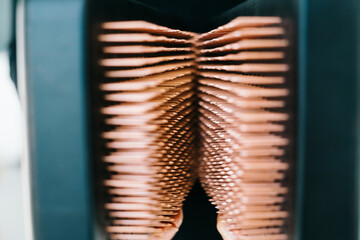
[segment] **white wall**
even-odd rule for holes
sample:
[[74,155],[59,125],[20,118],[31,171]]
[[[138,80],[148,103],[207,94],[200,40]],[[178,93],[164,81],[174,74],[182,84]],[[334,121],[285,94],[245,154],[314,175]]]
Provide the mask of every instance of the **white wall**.
[[21,112],[20,105],[16,89],[9,75],[9,69],[8,56],[5,51],[0,52],[0,240],[25,240],[24,227],[22,187],[21,182],[22,184],[20,165],[22,135],[21,126]]

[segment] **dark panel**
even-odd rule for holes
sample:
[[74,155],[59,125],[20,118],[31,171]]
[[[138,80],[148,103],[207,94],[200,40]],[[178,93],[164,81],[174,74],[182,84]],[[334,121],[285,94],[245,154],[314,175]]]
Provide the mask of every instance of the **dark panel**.
[[84,1],[80,0],[72,1],[27,1],[25,21],[26,27],[27,83],[28,91],[31,170],[33,210],[34,214],[35,240],[91,239],[91,219],[88,169],[85,88],[83,65],[83,15]]
[[191,191],[187,199],[184,203],[183,210],[184,215],[184,219],[179,231],[172,240],[197,240],[201,239],[212,240],[220,240],[222,239],[216,228],[217,220],[217,215],[215,211],[215,206],[210,203],[209,199],[206,195],[199,182],[197,182]]
[[356,23],[356,16],[358,12],[356,8],[356,0],[352,0],[339,2],[335,0],[319,1],[307,0],[307,9],[303,9],[302,17],[306,17],[306,29],[299,34],[305,34],[306,38],[302,38],[302,46],[307,48],[301,49],[304,64],[301,70],[303,75],[302,81],[307,83],[300,83],[300,103],[305,105],[301,106],[304,121],[302,125],[303,137],[303,158],[305,162],[303,174],[304,180],[304,195],[302,209],[303,216],[302,223],[302,240],[320,239],[335,240],[342,239],[347,240],[356,239],[356,221],[357,217],[356,208],[356,127],[356,101],[357,87],[356,48],[358,43]]

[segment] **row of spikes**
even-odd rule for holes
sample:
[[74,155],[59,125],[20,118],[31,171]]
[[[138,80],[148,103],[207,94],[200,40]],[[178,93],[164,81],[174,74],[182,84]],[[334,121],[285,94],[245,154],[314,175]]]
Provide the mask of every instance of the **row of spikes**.
[[104,205],[110,221],[106,229],[110,239],[147,240],[154,239],[172,239],[182,221],[182,202],[195,181],[197,166],[195,155],[196,127],[194,69],[195,56],[192,50],[193,46],[192,41],[194,34],[170,29],[141,21],[109,22],[101,24],[101,34],[97,37],[101,44],[99,63],[103,71],[103,78],[100,87],[105,101],[101,112],[105,117],[106,130],[102,133],[108,153],[103,157],[109,177],[104,181],[110,200]]
[[[284,74],[289,68],[285,61],[284,48],[288,45],[279,17],[239,17],[231,22],[210,32],[201,35],[172,29],[141,21],[106,22],[101,25],[102,29],[98,39],[101,43],[99,64],[103,70],[102,89],[105,103],[101,111],[105,116],[106,131],[102,133],[109,153],[103,157],[110,177],[104,181],[111,200],[105,205],[110,221],[107,230],[111,239],[171,239],[181,222],[181,206],[199,171],[201,183],[219,210],[219,229],[225,240],[246,239],[270,239],[277,240],[288,239],[283,230],[284,222],[288,214],[282,207],[288,189],[282,185],[288,165],[284,158],[285,148],[289,141],[284,135],[288,114],[285,109],[287,92]],[[200,168],[197,164],[197,134],[201,138],[200,159]]]
[[284,208],[288,187],[284,185],[285,173],[290,166],[284,157],[289,140],[285,133],[289,114],[287,110],[287,97],[289,93],[285,76],[289,69],[284,50],[288,45],[285,35],[285,31],[280,18],[272,17],[255,17],[248,19],[238,18],[223,26],[199,37],[197,44],[197,49],[199,112],[201,143],[200,164],[199,171],[202,185],[218,210],[218,228],[225,240],[283,240],[288,239],[288,235],[284,229],[288,215],[288,210]]

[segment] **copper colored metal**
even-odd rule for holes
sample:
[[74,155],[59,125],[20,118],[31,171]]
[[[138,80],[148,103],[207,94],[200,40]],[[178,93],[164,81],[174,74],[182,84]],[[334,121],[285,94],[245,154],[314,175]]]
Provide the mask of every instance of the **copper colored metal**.
[[103,23],[101,27],[104,29],[119,30],[132,32],[145,33],[150,33],[157,34],[165,36],[170,36],[175,38],[184,39],[182,38],[188,39],[193,37],[197,35],[194,33],[184,31],[176,30],[161,26],[151,23],[144,21],[119,21],[117,22],[107,22]]
[[128,43],[132,42],[139,43],[160,43],[167,44],[165,43],[180,44],[190,44],[193,42],[190,40],[174,38],[170,38],[165,36],[152,35],[147,33],[115,33],[113,34],[102,34],[98,36],[99,41],[104,42],[114,42],[119,43],[123,42]]
[[213,78],[218,80],[222,80],[230,82],[248,84],[258,84],[265,85],[282,84],[285,82],[285,78],[281,76],[269,76],[249,75],[245,75],[237,73],[233,73],[216,71],[208,71],[204,70],[199,72],[199,75],[205,78]]
[[[103,181],[112,200],[104,205],[112,224],[106,228],[110,239],[147,239],[171,239],[176,232],[182,220],[181,206],[184,198],[189,191],[195,179],[196,162],[194,158],[196,152],[194,147],[195,131],[195,98],[194,71],[195,55],[192,48],[192,41],[194,34],[171,29],[140,21],[129,21],[127,22],[110,22],[102,24],[103,29],[112,29],[113,33],[104,33],[99,36],[99,41],[113,44],[103,48],[105,56],[99,63],[103,70],[106,81],[101,84],[100,88],[104,93],[103,98],[109,105],[102,107],[101,111],[110,130],[103,132],[102,136],[105,140],[105,147],[111,151],[103,157],[109,176]],[[156,46],[148,46],[147,43],[156,43]],[[130,54],[134,57],[125,56],[121,54]],[[118,58],[112,58],[115,53]]]
[[270,37],[282,35],[284,34],[284,29],[281,27],[255,27],[253,28],[241,28],[238,30],[233,31],[220,37],[201,42],[198,45],[198,47],[203,48],[207,48],[233,42],[240,39],[252,38],[261,37]]
[[155,87],[160,85],[167,85],[166,83],[171,81],[180,82],[186,81],[194,78],[190,75],[194,72],[191,68],[185,68],[183,69],[178,69],[173,71],[169,71],[164,73],[155,74],[150,76],[145,76],[145,77],[127,80],[108,83],[104,83],[100,85],[100,89],[104,91],[127,91],[144,90],[151,87]]
[[276,24],[280,24],[282,21],[280,17],[259,17],[255,16],[257,17],[239,17],[226,24],[215,29],[207,33],[202,34],[198,39],[198,41],[203,41],[216,38],[231,32],[238,30],[242,28],[257,27],[272,25]]
[[217,61],[241,61],[262,60],[270,60],[283,59],[285,55],[283,52],[279,51],[270,51],[272,52],[258,51],[259,52],[252,51],[246,52],[248,51],[244,51],[233,54],[229,54],[222,56],[201,57],[200,57],[196,60],[204,62]]
[[106,22],[101,25],[102,33],[97,37],[101,45],[102,54],[99,64],[103,73],[100,87],[104,104],[100,110],[106,126],[101,134],[107,153],[102,156],[108,176],[103,181],[109,200],[103,205],[110,222],[106,229],[109,239],[148,240],[170,240],[174,235],[182,222],[182,203],[198,175],[205,190],[218,210],[218,229],[225,240],[284,240],[289,238],[283,227],[290,213],[283,207],[290,188],[284,182],[290,164],[285,157],[290,140],[286,133],[289,119],[288,102],[289,91],[286,74],[290,69],[285,49],[289,45],[280,17],[238,17],[227,24],[207,33],[199,34],[172,29],[143,21]]
[[236,51],[265,49],[265,50],[283,48],[288,46],[289,44],[288,40],[282,39],[250,39],[252,40],[244,39],[246,40],[241,40],[235,43],[227,44],[227,45],[215,48],[207,49],[201,49],[198,51],[202,54],[222,53],[223,54],[229,52]]
[[133,45],[129,46],[107,46],[103,48],[104,55],[105,54],[144,54],[159,53],[159,52],[163,53],[167,53],[169,54],[177,52],[190,52],[193,50],[189,47],[171,47],[157,46],[137,45]]
[[281,72],[285,72],[289,70],[289,68],[287,64],[276,64],[272,63],[266,64],[260,63],[262,64],[256,63],[252,63],[248,64],[227,65],[204,64],[199,67],[201,69],[213,70],[224,71],[234,72],[253,73],[261,73],[266,72],[264,73]]
[[177,61],[193,59],[196,57],[192,54],[184,54],[186,55],[168,56],[155,57],[147,58],[141,57],[135,58],[114,58],[104,59],[100,61],[100,65],[108,67],[139,67],[147,65],[157,64],[162,62],[171,61]]
[[199,107],[200,119],[201,150],[199,174],[203,187],[211,198],[211,202],[216,205],[219,214],[218,223],[218,229],[225,240],[256,239],[278,240],[289,239],[283,227],[289,213],[282,206],[289,191],[283,184],[285,173],[289,168],[289,164],[283,159],[284,151],[289,143],[289,138],[284,134],[289,116],[285,109],[289,91],[286,84],[286,72],[290,70],[283,49],[289,45],[288,40],[284,38],[285,31],[280,25],[281,19],[256,17],[244,18],[239,17],[226,25],[199,37],[202,42],[198,43],[200,56],[197,61],[197,66],[199,70]]
[[192,66],[192,61],[184,61],[186,62],[174,63],[170,63],[162,65],[159,65],[141,68],[134,69],[120,70],[110,70],[105,72],[105,76],[111,78],[130,78],[143,77],[149,75],[180,69]]

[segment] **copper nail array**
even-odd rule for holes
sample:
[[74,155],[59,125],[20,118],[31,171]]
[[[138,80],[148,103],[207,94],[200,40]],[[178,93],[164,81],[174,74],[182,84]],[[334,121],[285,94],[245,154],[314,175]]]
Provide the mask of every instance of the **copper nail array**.
[[107,230],[110,239],[129,239],[138,240],[161,239],[171,239],[178,229],[182,220],[181,206],[196,177],[197,168],[195,158],[196,150],[194,146],[196,125],[194,70],[195,57],[192,39],[195,34],[170,29],[141,21],[131,21],[127,22],[109,22],[102,24],[102,31],[98,39],[102,44],[102,58],[99,62],[104,79],[100,86],[104,102],[101,112],[104,116],[106,127],[102,133],[108,153],[102,157],[109,175],[104,181],[110,200],[104,205],[110,220]]
[[197,44],[198,50],[198,72],[199,121],[201,140],[201,148],[199,174],[203,186],[218,210],[218,229],[225,240],[246,240],[255,239],[278,240],[289,239],[283,228],[288,215],[283,206],[288,189],[283,183],[289,164],[284,158],[285,149],[289,142],[289,138],[284,136],[289,115],[285,110],[289,90],[286,86],[286,72],[290,69],[285,60],[285,53],[284,48],[289,44],[284,36],[285,30],[281,25],[281,19],[268,17],[264,18],[256,17],[252,18],[238,18],[228,24],[221,27],[199,37]]
[[279,17],[239,17],[225,25],[203,35],[171,29],[143,21],[104,22],[97,39],[100,44],[101,59],[97,61],[102,73],[100,86],[102,106],[100,110],[104,120],[102,135],[106,154],[102,157],[107,175],[103,182],[108,194],[108,201],[104,205],[109,223],[106,229],[110,239],[146,240],[153,239],[170,240],[178,229],[182,220],[182,203],[198,175],[205,190],[218,210],[218,229],[225,240],[256,239],[278,240],[289,239],[283,227],[289,215],[283,205],[289,190],[284,181],[289,165],[284,156],[290,140],[284,133],[287,128],[289,114],[286,109],[289,92],[286,75],[289,70],[284,49],[289,45]]

